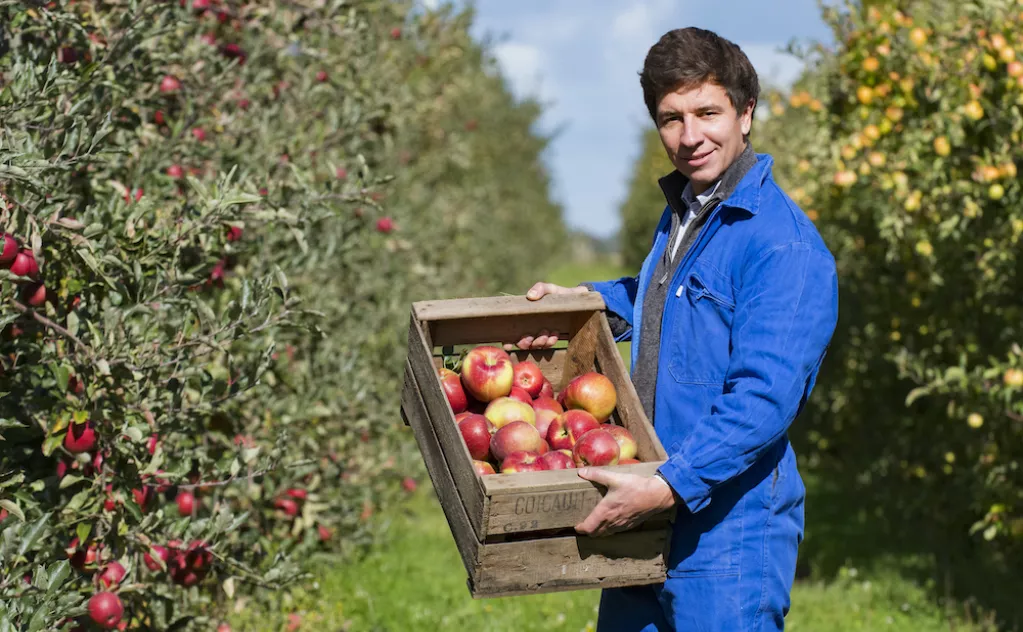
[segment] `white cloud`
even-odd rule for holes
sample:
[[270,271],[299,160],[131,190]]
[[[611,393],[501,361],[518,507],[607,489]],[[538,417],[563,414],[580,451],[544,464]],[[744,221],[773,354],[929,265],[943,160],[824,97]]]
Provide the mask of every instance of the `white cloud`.
[[509,80],[512,89],[517,97],[522,98],[533,96],[545,101],[552,100],[555,96],[543,72],[546,63],[544,55],[540,48],[525,43],[508,41],[495,46],[493,52],[499,63],[503,74]]

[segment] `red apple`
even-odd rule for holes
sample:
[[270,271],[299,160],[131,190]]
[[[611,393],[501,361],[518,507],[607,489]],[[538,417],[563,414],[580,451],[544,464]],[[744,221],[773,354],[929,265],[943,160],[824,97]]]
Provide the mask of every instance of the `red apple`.
[[196,508],[196,499],[193,493],[189,491],[181,491],[176,495],[176,500],[179,516],[192,516]]
[[535,424],[542,437],[547,437],[549,427],[553,420],[565,410],[554,399],[547,397],[541,397],[532,401],[531,405],[534,410],[535,416]]
[[498,429],[514,421],[522,421],[534,426],[536,419],[535,413],[531,405],[510,397],[500,397],[490,402],[486,409],[484,414],[494,425]]
[[228,242],[236,242],[241,240],[243,234],[243,230],[240,226],[236,226],[228,225],[225,229],[225,237]]
[[598,428],[600,425],[594,417],[585,411],[581,410],[567,410],[552,421],[548,429],[547,442],[555,449],[572,449],[577,442],[585,433]]
[[332,537],[332,533],[330,529],[323,524],[317,526],[318,535],[322,543],[323,542],[328,542]]
[[416,491],[418,484],[416,480],[413,477],[407,476],[402,479],[401,484],[403,490],[409,493]]
[[490,455],[490,443],[492,436],[496,431],[494,424],[483,415],[471,414],[458,423],[459,430],[473,460],[486,461]]
[[461,378],[466,391],[480,402],[490,402],[500,397],[509,396],[513,383],[514,372],[510,357],[504,350],[497,347],[484,345],[473,348],[466,355],[462,363]]
[[48,294],[47,289],[43,283],[35,282],[27,285],[22,289],[21,296],[22,302],[33,307],[40,307],[46,304]]
[[381,233],[388,234],[394,230],[395,226],[394,221],[389,217],[384,217],[379,219],[376,224],[376,230]]
[[325,70],[321,70],[316,73],[316,80],[322,83],[328,81],[328,74]]
[[3,233],[0,237],[2,241],[2,247],[0,247],[0,267],[9,268],[14,261],[18,253],[19,249],[17,240],[11,234]]
[[176,77],[169,75],[165,75],[160,82],[159,87],[160,92],[166,94],[171,94],[177,92],[181,86],[180,82]]
[[573,458],[578,467],[591,466],[614,465],[618,463],[620,450],[618,444],[613,435],[605,430],[599,428],[590,431],[579,437],[573,448]]
[[474,460],[473,465],[475,472],[480,476],[495,474],[497,473],[494,468],[489,462]]
[[149,570],[155,572],[161,570],[160,564],[157,559],[162,560],[165,568],[170,557],[170,553],[169,549],[163,546],[155,545],[150,547],[151,551],[144,554],[142,559]]
[[575,469],[575,464],[571,456],[566,455],[564,451],[552,451],[542,455],[540,460],[546,470]]
[[39,274],[39,269],[31,249],[22,248],[15,257],[9,268],[12,274],[29,278],[36,280]]
[[167,176],[174,179],[179,179],[184,177],[184,170],[180,164],[174,164],[167,168],[166,173]]
[[119,597],[111,592],[100,592],[93,595],[88,602],[88,612],[91,619],[102,629],[115,629],[121,621],[124,609]]
[[545,378],[539,366],[535,363],[531,361],[524,361],[514,365],[514,371],[513,384],[521,388],[526,391],[531,399],[537,398],[542,389]]
[[552,384],[546,378],[538,395],[538,398],[544,397],[549,398],[554,398],[554,393]]
[[632,434],[626,428],[610,423],[604,423],[599,427],[611,433],[619,444],[620,452],[620,462],[624,459],[634,459],[637,453],[637,444]]
[[158,434],[154,434],[149,437],[147,444],[147,450],[150,455],[154,455],[158,444],[159,436]]
[[453,411],[456,414],[463,412],[468,408],[468,400],[462,385],[461,380],[458,374],[446,368],[439,369],[439,376],[442,388]]
[[522,421],[514,421],[498,429],[491,439],[490,451],[496,461],[501,462],[511,453],[521,451],[539,453],[542,447],[543,440],[533,425]]
[[96,442],[96,437],[93,425],[91,421],[86,421],[85,423],[79,424],[71,424],[65,436],[64,447],[73,454],[77,454],[87,452],[93,448]]
[[526,390],[522,388],[517,386],[513,386],[509,395],[509,397],[519,400],[526,404],[532,404],[533,399]]
[[103,587],[108,589],[119,584],[124,578],[126,574],[126,570],[123,565],[115,560],[107,565],[99,575],[98,580]]
[[540,456],[533,452],[521,451],[510,453],[504,460],[502,460],[500,469],[502,474],[507,473],[526,472],[543,471],[545,469]]
[[538,449],[538,454],[542,456],[550,451],[550,447],[545,439],[541,439],[541,446],[539,450]]
[[616,405],[617,398],[614,384],[605,376],[595,372],[588,372],[573,379],[563,391],[565,409],[583,409],[590,413],[599,421],[603,422],[610,417]]
[[66,552],[71,566],[77,570],[86,574],[92,574],[96,570],[95,565],[99,555],[99,547],[95,542],[83,549],[79,547],[79,539],[76,535],[70,542]]
[[628,458],[626,459],[620,459],[617,465],[623,465],[638,464],[642,462],[634,458]]
[[298,503],[294,500],[289,498],[279,498],[274,501],[274,507],[284,512],[284,514],[290,517],[294,517],[298,515],[299,511]]
[[307,490],[298,488],[290,488],[285,491],[285,495],[291,498],[295,499],[299,501],[303,501],[307,499],[308,494]]
[[465,411],[455,415],[455,419],[456,425],[466,418],[474,414],[483,414],[481,413],[474,413],[470,411]]

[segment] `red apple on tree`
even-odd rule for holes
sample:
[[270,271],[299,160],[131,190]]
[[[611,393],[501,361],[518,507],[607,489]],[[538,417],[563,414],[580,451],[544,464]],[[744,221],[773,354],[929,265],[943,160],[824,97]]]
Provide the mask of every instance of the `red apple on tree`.
[[465,411],[468,406],[468,400],[462,385],[461,379],[457,373],[446,368],[439,369],[439,376],[442,388],[452,409],[453,413],[457,414]]
[[167,567],[166,566],[170,557],[170,552],[168,548],[163,546],[153,545],[148,552],[143,555],[143,561],[149,570],[155,572],[161,570],[160,559],[163,563],[163,567]]
[[71,566],[81,572],[88,574],[94,573],[96,569],[95,565],[97,561],[99,553],[99,546],[94,542],[84,549],[79,547],[79,539],[76,535],[70,542],[66,552]]
[[616,405],[617,397],[615,388],[610,379],[600,373],[589,372],[572,379],[562,393],[564,400],[563,404],[566,409],[583,409],[590,413],[600,422],[607,420],[611,415]]
[[171,75],[165,75],[160,82],[159,87],[160,92],[164,94],[172,94],[178,91],[181,86],[180,81],[175,77]]
[[486,461],[490,455],[490,441],[496,429],[492,422],[483,415],[471,414],[458,423],[459,430],[471,456],[475,460]]
[[578,440],[589,431],[599,428],[600,425],[594,417],[585,411],[581,410],[567,410],[552,421],[548,429],[547,440],[553,449],[572,449]]
[[520,451],[509,454],[501,463],[501,473],[531,472],[540,471],[544,471],[544,466],[540,459],[539,455],[533,452]]
[[500,397],[490,402],[483,413],[494,425],[498,429],[514,421],[522,421],[535,426],[536,416],[531,405],[510,397]]
[[279,498],[274,501],[274,507],[282,511],[289,517],[294,517],[298,515],[299,511],[298,503],[294,500],[289,498]]
[[611,433],[619,444],[620,452],[620,461],[624,459],[631,459],[635,458],[638,450],[637,444],[632,434],[625,428],[612,423],[605,423],[600,425],[601,428]]
[[40,307],[46,304],[48,296],[48,291],[44,284],[39,282],[35,282],[26,285],[22,290],[21,295],[22,302],[33,307]]
[[29,278],[34,280],[38,279],[39,269],[31,249],[22,248],[15,257],[9,268],[12,274]]
[[469,351],[463,360],[461,374],[462,383],[468,393],[481,402],[490,402],[496,398],[509,396],[513,383],[514,372],[510,357],[504,350],[494,346],[485,345],[476,347]]
[[573,459],[562,451],[558,450],[541,455],[540,460],[546,470],[575,469],[575,464]]
[[110,588],[119,584],[124,578],[126,574],[126,569],[118,561],[113,561],[108,564],[98,576],[98,581],[105,588]]
[[530,398],[534,399],[538,397],[542,389],[545,378],[540,368],[536,363],[527,360],[514,365],[514,371],[513,384],[521,388],[528,393]]
[[496,461],[502,462],[510,453],[521,451],[539,453],[543,446],[543,440],[533,425],[522,421],[513,421],[497,430],[491,439],[490,451]]
[[179,491],[176,497],[176,501],[178,512],[180,516],[192,516],[197,508],[197,504],[196,499],[193,493],[189,491]]
[[3,243],[0,247],[0,267],[9,268],[14,261],[19,251],[18,241],[13,236],[7,233],[0,234],[0,243]]
[[590,431],[579,437],[573,448],[573,458],[578,467],[613,465],[618,463],[620,450],[617,442],[610,432],[599,428]]
[[100,592],[95,594],[89,599],[87,608],[90,617],[94,623],[103,629],[115,629],[121,621],[123,614],[123,605],[119,597],[113,593],[109,592]]
[[497,474],[493,466],[489,462],[474,460],[473,463],[473,467],[477,475],[482,476],[486,475]]
[[91,421],[87,421],[80,424],[72,423],[69,427],[65,436],[64,447],[73,454],[78,454],[87,452],[95,446],[96,441],[96,437],[93,425]]

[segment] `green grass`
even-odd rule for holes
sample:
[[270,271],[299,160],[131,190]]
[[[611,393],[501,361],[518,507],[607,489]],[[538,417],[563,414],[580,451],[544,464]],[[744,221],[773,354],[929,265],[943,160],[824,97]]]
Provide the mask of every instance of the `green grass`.
[[[596,622],[598,591],[580,591],[473,601],[465,584],[466,575],[447,524],[432,489],[425,485],[406,505],[381,518],[390,524],[384,536],[363,559],[342,564],[322,564],[316,569],[318,588],[297,591],[292,603],[272,616],[259,612],[244,612],[231,621],[234,630],[282,630],[285,611],[302,614],[302,630],[342,630],[374,632],[401,632],[413,630],[485,630],[489,632],[570,631],[592,630]],[[895,575],[881,573],[867,578],[850,570],[831,583],[797,583],[786,628],[795,632],[863,632],[881,630],[893,632],[967,632],[979,630],[956,621],[953,628],[939,607],[930,602],[924,590]]]

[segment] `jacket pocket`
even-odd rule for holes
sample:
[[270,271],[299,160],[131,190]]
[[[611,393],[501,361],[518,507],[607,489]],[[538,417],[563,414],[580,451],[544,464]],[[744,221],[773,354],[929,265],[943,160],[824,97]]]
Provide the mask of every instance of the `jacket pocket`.
[[704,265],[698,260],[669,299],[675,301],[671,325],[669,329],[671,357],[669,371],[677,382],[699,384],[723,384],[727,370],[731,347],[731,327],[736,306],[732,287],[728,280],[710,266]]

